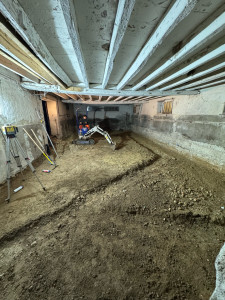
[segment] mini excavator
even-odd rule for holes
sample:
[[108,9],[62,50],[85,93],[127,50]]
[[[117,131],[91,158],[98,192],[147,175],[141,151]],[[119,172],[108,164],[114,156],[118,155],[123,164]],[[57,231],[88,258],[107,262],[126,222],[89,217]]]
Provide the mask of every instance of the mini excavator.
[[96,132],[104,136],[107,141],[111,146],[111,147],[114,151],[116,148],[116,143],[113,142],[108,132],[106,131],[105,131],[97,125],[90,129],[90,125],[88,123],[87,115],[83,115],[81,119],[78,118],[78,113],[79,107],[76,111],[76,119],[78,131],[78,139],[72,142],[77,145],[91,145],[95,144],[95,140],[89,138]]

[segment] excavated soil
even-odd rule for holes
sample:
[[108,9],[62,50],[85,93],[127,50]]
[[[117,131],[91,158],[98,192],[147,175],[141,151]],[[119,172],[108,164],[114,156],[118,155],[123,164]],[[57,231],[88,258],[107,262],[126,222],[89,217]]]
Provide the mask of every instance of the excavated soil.
[[[213,168],[199,161],[194,161],[145,139],[133,134],[124,134],[112,137],[117,141],[118,149],[113,153],[103,140],[99,139],[97,145],[84,147],[71,145],[70,140],[58,143],[58,150],[61,156],[57,161],[58,167],[49,174],[41,174],[41,170],[47,167],[45,161],[36,161],[37,173],[44,182],[48,191],[42,192],[28,170],[25,173],[24,189],[13,196],[9,205],[4,202],[6,186],[1,187],[0,222],[0,298],[6,300],[40,300],[105,299],[135,299],[186,300],[209,299],[215,284],[215,276],[214,263],[216,256],[224,242],[225,208],[225,176]],[[12,180],[15,187],[19,184],[22,176],[18,175]]]

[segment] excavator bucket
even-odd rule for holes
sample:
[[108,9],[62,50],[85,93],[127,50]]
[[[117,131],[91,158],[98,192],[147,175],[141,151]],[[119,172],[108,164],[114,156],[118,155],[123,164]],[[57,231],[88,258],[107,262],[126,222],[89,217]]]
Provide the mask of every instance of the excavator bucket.
[[116,149],[116,144],[114,143],[112,145],[111,143],[111,148],[114,152]]

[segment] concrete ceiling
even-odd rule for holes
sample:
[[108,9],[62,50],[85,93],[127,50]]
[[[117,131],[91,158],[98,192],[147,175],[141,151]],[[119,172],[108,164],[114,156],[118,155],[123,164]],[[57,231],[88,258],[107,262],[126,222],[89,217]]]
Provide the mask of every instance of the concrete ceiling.
[[[35,68],[17,54],[3,40],[1,49],[3,56],[8,55],[7,60],[13,59],[34,76],[39,80],[35,80],[18,72],[24,78],[22,86],[28,89],[33,90],[65,94],[78,94],[77,101],[73,96],[73,101],[131,103],[148,101],[153,97],[159,97],[164,95],[191,94],[199,93],[203,88],[207,88],[224,83],[225,77],[225,9],[224,0],[99,0],[40,0],[36,1],[24,0],[2,0],[0,4],[0,11],[3,16],[12,27],[5,25],[20,43],[31,52],[30,59],[38,59],[41,65]],[[52,73],[47,76],[42,72],[45,67]],[[88,95],[98,96],[90,98]],[[8,33],[3,29],[4,34]]]

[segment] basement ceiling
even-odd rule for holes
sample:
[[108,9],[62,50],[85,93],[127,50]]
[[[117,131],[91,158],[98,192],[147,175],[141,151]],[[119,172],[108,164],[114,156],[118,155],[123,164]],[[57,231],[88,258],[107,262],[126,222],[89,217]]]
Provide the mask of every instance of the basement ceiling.
[[[22,86],[30,90],[56,93],[65,97],[72,98],[71,102],[118,103],[142,103],[158,97],[180,94],[186,95],[199,93],[203,89],[225,83],[225,7],[224,0],[119,0],[41,0],[37,1],[23,0],[2,0],[0,4],[0,12],[12,27],[8,26],[3,22],[0,29],[0,65],[10,68],[23,78]],[[8,40],[12,40],[14,44],[5,42],[5,34]],[[25,59],[26,55],[34,64]]]

